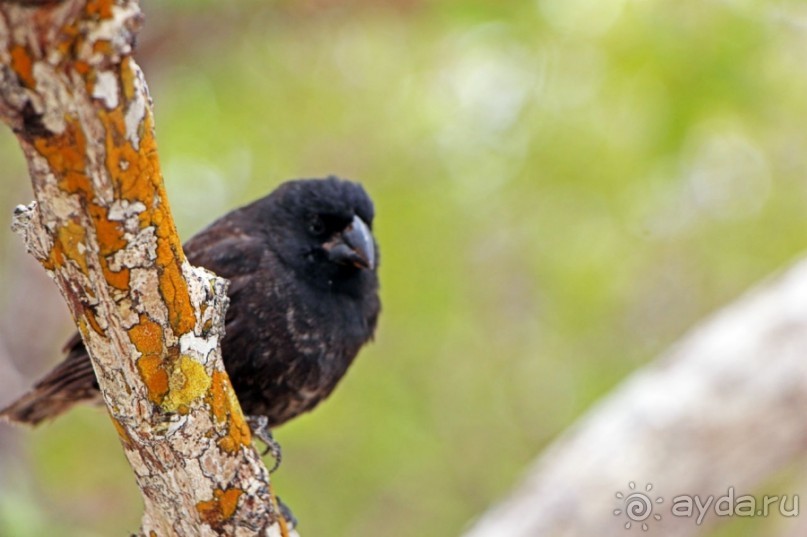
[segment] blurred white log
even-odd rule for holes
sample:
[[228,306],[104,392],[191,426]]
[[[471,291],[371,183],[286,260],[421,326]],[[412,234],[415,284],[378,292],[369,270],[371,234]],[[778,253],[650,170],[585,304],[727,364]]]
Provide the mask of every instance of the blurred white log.
[[[807,260],[802,260],[784,273],[764,283],[701,324],[657,360],[635,373],[574,425],[540,456],[519,486],[502,503],[481,517],[464,537],[591,537],[624,536],[633,533],[682,537],[702,534],[705,528],[726,518],[716,516],[713,503],[699,525],[697,507],[691,518],[673,514],[673,498],[685,495],[707,502],[709,495],[726,496],[732,487],[735,499],[749,493],[757,502],[753,512],[758,516],[764,494],[788,496],[785,508],[792,511],[794,490],[761,490],[765,480],[802,455],[807,445]],[[781,517],[782,529],[794,528],[798,518],[780,515],[778,502],[770,506],[770,517]],[[632,520],[626,512],[626,498],[633,492],[643,496],[634,496]],[[639,501],[646,498],[655,501],[650,512]]]

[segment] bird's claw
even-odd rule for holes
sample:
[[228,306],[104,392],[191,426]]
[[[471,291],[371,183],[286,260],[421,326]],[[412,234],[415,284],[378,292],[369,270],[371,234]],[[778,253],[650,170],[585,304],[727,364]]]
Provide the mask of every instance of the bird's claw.
[[274,438],[268,426],[268,418],[265,416],[247,416],[246,420],[252,431],[252,434],[266,445],[266,449],[261,453],[262,457],[270,453],[275,462],[273,466],[269,469],[269,473],[273,473],[280,466],[282,458],[281,446]]

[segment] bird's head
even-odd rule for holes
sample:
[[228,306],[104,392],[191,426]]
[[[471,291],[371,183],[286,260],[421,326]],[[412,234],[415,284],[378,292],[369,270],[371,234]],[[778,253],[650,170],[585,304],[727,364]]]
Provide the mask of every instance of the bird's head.
[[317,284],[333,287],[369,279],[374,281],[379,259],[377,246],[372,233],[374,211],[371,199],[360,184],[331,177],[324,179],[307,179],[290,181],[281,185],[268,198],[274,209],[266,212],[272,220],[270,229],[276,253],[285,263]]

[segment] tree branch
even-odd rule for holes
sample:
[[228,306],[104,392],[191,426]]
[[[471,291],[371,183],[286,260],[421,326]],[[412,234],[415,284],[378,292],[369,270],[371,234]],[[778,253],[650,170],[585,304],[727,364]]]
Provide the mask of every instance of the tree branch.
[[[614,495],[620,490],[630,495],[629,482],[634,482],[638,493],[649,483],[654,486],[648,497],[664,499],[652,509],[662,520],[646,519],[648,531],[641,534],[683,537],[701,534],[707,524],[697,524],[695,517],[672,516],[672,499],[677,495],[699,496],[702,501],[727,495],[731,486],[738,496],[755,493],[764,480],[803,454],[807,439],[807,422],[804,418],[807,397],[807,260],[803,260],[784,274],[763,285],[702,324],[658,360],[633,375],[593,409],[542,454],[519,487],[497,507],[484,515],[465,537],[618,536],[626,535],[626,504]],[[791,505],[794,491],[761,491],[790,497]],[[705,521],[718,523],[714,509],[709,509]]]
[[57,4],[38,2],[0,2],[0,116],[15,132],[28,161],[36,202],[16,210],[13,227],[58,285],[81,332],[112,419],[144,497],[145,507],[141,536],[279,535],[286,527],[273,502],[267,471],[251,443],[251,436],[221,361],[219,346],[227,300],[225,281],[186,262],[168,206],[158,162],[150,98],[143,75],[132,57],[133,44],[142,19],[136,0],[67,0]]

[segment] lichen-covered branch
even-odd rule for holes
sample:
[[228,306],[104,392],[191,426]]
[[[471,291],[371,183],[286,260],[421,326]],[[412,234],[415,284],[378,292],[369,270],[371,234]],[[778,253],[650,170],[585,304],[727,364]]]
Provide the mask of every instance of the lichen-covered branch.
[[55,3],[33,2],[0,2],[0,115],[16,134],[28,162],[36,201],[16,211],[13,227],[56,282],[66,300],[90,354],[102,392],[145,501],[142,536],[280,535],[281,526],[272,504],[268,472],[251,444],[250,433],[222,364],[219,348],[226,302],[226,282],[203,269],[190,266],[184,258],[163,187],[155,141],[150,98],[142,73],[132,58],[132,46],[142,18],[135,0],[67,0]]
[[[754,494],[762,506],[762,494],[788,497],[788,514],[771,510],[771,517],[779,516],[791,531],[798,521],[792,517],[793,498],[803,491],[803,485],[781,485],[776,489],[760,487],[774,475],[803,457],[807,438],[807,296],[807,258],[728,307],[698,327],[659,359],[637,372],[572,427],[537,459],[521,484],[501,504],[483,516],[464,537],[528,537],[627,536],[626,523],[643,535],[692,537],[706,533],[711,525],[728,520],[709,504],[700,520],[698,511],[671,511],[675,497],[688,496],[704,503],[727,496],[731,487],[735,497]],[[657,504],[628,501],[630,493],[640,493]],[[653,488],[645,495],[647,484]]]

